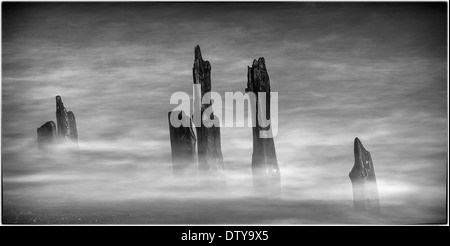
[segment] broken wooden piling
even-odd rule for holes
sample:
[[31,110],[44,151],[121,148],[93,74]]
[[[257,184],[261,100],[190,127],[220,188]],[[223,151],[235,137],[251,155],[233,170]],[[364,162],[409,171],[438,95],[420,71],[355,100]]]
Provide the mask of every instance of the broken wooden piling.
[[78,141],[78,136],[76,126],[75,116],[71,111],[67,112],[65,107],[60,96],[56,96],[56,114],[58,137],[65,140],[76,142]]
[[[201,176],[208,178],[215,183],[217,187],[226,187],[225,169],[224,166],[221,148],[221,139],[219,122],[216,121],[215,125],[209,127],[204,125],[204,119],[215,120],[214,112],[209,115],[204,114],[206,109],[213,105],[210,103],[204,103],[201,101],[193,103],[200,103],[200,112],[196,111],[196,107],[194,107],[194,115],[200,113],[201,118],[200,122],[195,122],[197,137],[198,163],[199,172]],[[195,56],[193,70],[193,81],[194,85],[200,85],[200,94],[197,100],[201,100],[208,92],[211,92],[211,66],[209,62],[203,60],[200,48],[197,44],[195,48]]]
[[49,145],[54,143],[56,139],[56,125],[53,121],[49,121],[44,124],[41,127],[37,128],[38,142],[38,148],[41,149]]
[[349,175],[353,188],[354,208],[358,210],[375,211],[380,211],[379,199],[378,192],[374,167],[370,152],[366,150],[359,139],[355,137],[354,146],[354,152],[355,162],[353,167]]
[[[256,101],[252,102],[256,104],[256,112],[252,112],[252,117],[256,117],[255,118],[256,125],[253,125],[253,144],[252,165],[252,169],[254,189],[257,193],[269,197],[276,197],[281,195],[281,188],[280,171],[278,165],[274,142],[271,132],[272,131],[270,123],[267,127],[260,126],[262,122],[260,112],[262,103],[265,103],[266,115],[267,120],[270,120],[270,81],[266,67],[265,59],[262,57],[253,61],[252,67],[248,67],[248,77],[247,87],[245,91],[254,93]],[[265,92],[265,98],[260,98],[257,92]]]

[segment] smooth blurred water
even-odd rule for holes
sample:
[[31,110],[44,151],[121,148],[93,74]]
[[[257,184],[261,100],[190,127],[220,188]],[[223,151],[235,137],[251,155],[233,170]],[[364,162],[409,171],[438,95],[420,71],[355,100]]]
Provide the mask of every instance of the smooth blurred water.
[[[319,188],[310,191],[300,179],[298,169],[282,167],[282,181],[283,193],[281,199],[269,199],[256,196],[253,191],[251,174],[245,165],[236,165],[234,169],[227,170],[227,179],[228,187],[226,191],[211,188],[208,182],[196,176],[180,178],[172,177],[171,163],[160,163],[160,165],[145,165],[145,162],[127,162],[116,157],[112,151],[93,161],[89,157],[89,150],[82,147],[75,149],[62,146],[51,148],[46,152],[24,151],[20,154],[5,155],[8,164],[3,170],[3,201],[2,222],[8,224],[185,224],[402,224],[443,223],[445,219],[445,201],[442,196],[428,196],[403,189],[390,191],[394,196],[389,196],[389,190],[382,186],[380,188],[382,210],[380,214],[354,211],[352,201],[346,194],[351,193],[350,180],[345,180],[346,184],[336,187],[326,186],[325,182],[316,184]],[[419,200],[420,196],[427,200]]]

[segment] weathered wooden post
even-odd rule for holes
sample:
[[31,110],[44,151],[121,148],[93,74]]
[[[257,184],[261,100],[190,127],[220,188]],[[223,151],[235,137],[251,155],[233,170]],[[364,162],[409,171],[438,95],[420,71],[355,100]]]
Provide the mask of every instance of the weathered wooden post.
[[[172,157],[173,173],[174,176],[184,176],[195,175],[197,166],[195,165],[196,143],[196,139],[193,126],[190,117],[185,114],[184,111],[172,111],[168,113],[170,137]],[[171,122],[171,115],[178,118],[182,123],[179,127],[175,127]],[[189,125],[189,127],[182,126],[184,122],[184,125]]]
[[354,208],[358,210],[376,211],[380,211],[379,198],[378,193],[375,173],[373,164],[370,152],[366,150],[359,139],[355,137],[354,146],[354,150],[355,162],[353,168],[349,174],[352,184],[353,188],[354,204]]
[[[205,178],[209,178],[214,182],[216,187],[226,188],[226,179],[221,148],[220,129],[217,124],[209,127],[205,126],[203,119],[205,117],[210,117],[210,119],[215,119],[214,112],[209,115],[204,114],[206,109],[213,105],[210,103],[205,103],[197,101],[193,103],[201,104],[200,108],[200,112],[196,111],[196,107],[194,105],[194,123],[196,127],[197,136],[198,164],[200,175]],[[207,92],[211,92],[211,66],[209,62],[202,59],[200,47],[197,45],[195,48],[195,56],[193,70],[193,81],[194,85],[200,85],[200,95],[194,95],[197,100],[201,100]],[[195,121],[195,115],[200,114],[201,119],[200,123]]]
[[[253,61],[252,67],[248,67],[248,80],[246,92],[251,92],[255,95],[252,103],[256,103],[256,112],[252,112],[252,117],[255,117],[253,128],[253,144],[252,167],[254,190],[258,193],[270,197],[274,197],[281,196],[281,188],[280,171],[278,165],[274,142],[274,141],[271,135],[271,125],[264,127],[260,126],[262,122],[260,112],[262,103],[265,103],[266,114],[266,119],[270,121],[270,81],[266,67],[264,58],[262,57]],[[258,95],[259,92],[265,92],[265,94]],[[262,138],[263,134],[267,137]],[[259,97],[264,96],[265,98]]]
[[37,128],[38,141],[38,145],[39,149],[41,149],[46,146],[55,142],[56,138],[56,125],[53,121],[49,121],[44,124],[41,127]]
[[67,112],[68,119],[71,136],[72,141],[77,142],[78,142],[78,138],[77,127],[74,113],[72,111],[68,111],[70,112]]
[[76,126],[75,116],[74,115],[71,111],[67,112],[62,101],[60,95],[56,96],[56,115],[58,130],[58,137],[61,139],[69,140],[74,142],[78,142],[78,136]]

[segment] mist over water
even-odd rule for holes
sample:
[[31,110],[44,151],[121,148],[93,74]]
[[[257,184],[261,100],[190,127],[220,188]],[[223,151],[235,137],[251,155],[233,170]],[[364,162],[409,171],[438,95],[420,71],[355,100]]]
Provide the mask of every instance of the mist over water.
[[[256,224],[394,224],[439,223],[445,221],[448,164],[447,77],[447,16],[445,3],[288,3],[246,4],[175,3],[44,3],[24,4],[4,3],[2,7],[2,198],[4,223],[100,223],[189,224],[193,223]],[[227,180],[227,191],[223,193],[212,190],[196,177],[173,178],[167,112],[176,107],[168,102],[173,92],[182,91],[192,96],[192,69],[196,44],[201,46],[203,58],[211,63],[212,90],[224,97],[225,92],[245,91],[247,80],[247,68],[255,58],[264,57],[271,82],[271,90],[278,93],[278,133],[274,140],[281,175],[282,199],[266,199],[254,196],[251,176],[252,130],[245,127],[221,128],[221,141]],[[381,215],[354,212],[352,188],[348,175],[354,163],[353,140],[359,138],[372,157],[380,196]],[[49,120],[55,121],[55,95],[60,95],[67,110],[75,113],[79,138],[78,152],[59,144],[45,153],[38,152],[36,129]]]
[[[81,142],[78,147],[61,145],[47,148],[45,152],[38,152],[33,138],[28,143],[4,153],[3,176],[3,223],[49,224],[76,224],[80,223],[95,224],[99,223],[112,224],[309,224],[395,224],[442,223],[445,218],[445,186],[440,192],[434,187],[417,187],[411,184],[390,182],[388,186],[383,185],[383,179],[378,183],[382,207],[382,214],[358,212],[353,209],[352,190],[345,168],[349,169],[351,164],[343,168],[342,178],[336,181],[329,176],[320,174],[321,168],[303,168],[299,165],[280,164],[282,175],[282,199],[259,197],[253,192],[250,162],[243,160],[239,161],[225,158],[227,182],[227,191],[212,188],[207,181],[197,176],[187,177],[173,177],[171,168],[170,153],[159,158],[146,151],[150,148],[152,142],[136,144],[131,148],[122,143]],[[416,200],[419,194],[426,200],[420,201]],[[322,177],[317,180],[304,177]],[[17,151],[21,148],[25,151]]]

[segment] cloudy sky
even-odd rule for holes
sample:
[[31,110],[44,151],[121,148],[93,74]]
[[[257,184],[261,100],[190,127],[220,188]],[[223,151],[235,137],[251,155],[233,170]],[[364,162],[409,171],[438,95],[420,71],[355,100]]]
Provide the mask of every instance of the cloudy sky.
[[[279,93],[279,129],[275,142],[282,179],[283,197],[288,200],[352,200],[352,189],[348,174],[353,165],[353,140],[357,136],[372,154],[382,206],[399,205],[417,206],[422,222],[442,221],[445,216],[447,157],[447,16],[445,3],[233,3],[2,3],[2,151],[3,203],[12,207],[22,205],[41,206],[44,201],[53,204],[94,201],[105,202],[187,195],[180,186],[165,183],[171,172],[171,159],[167,113],[176,106],[169,104],[171,93],[182,90],[192,95],[192,71],[195,44],[201,46],[203,58],[212,62],[212,89],[220,93],[242,91],[246,88],[247,67],[256,58],[264,56],[271,81],[272,90]],[[60,95],[67,109],[74,112],[77,120],[81,163],[40,161],[36,146],[36,128],[50,120],[55,121],[55,95]],[[230,193],[237,195],[251,193],[251,171],[252,137],[250,128],[222,128],[222,146]],[[192,196],[202,195],[191,191]]]

